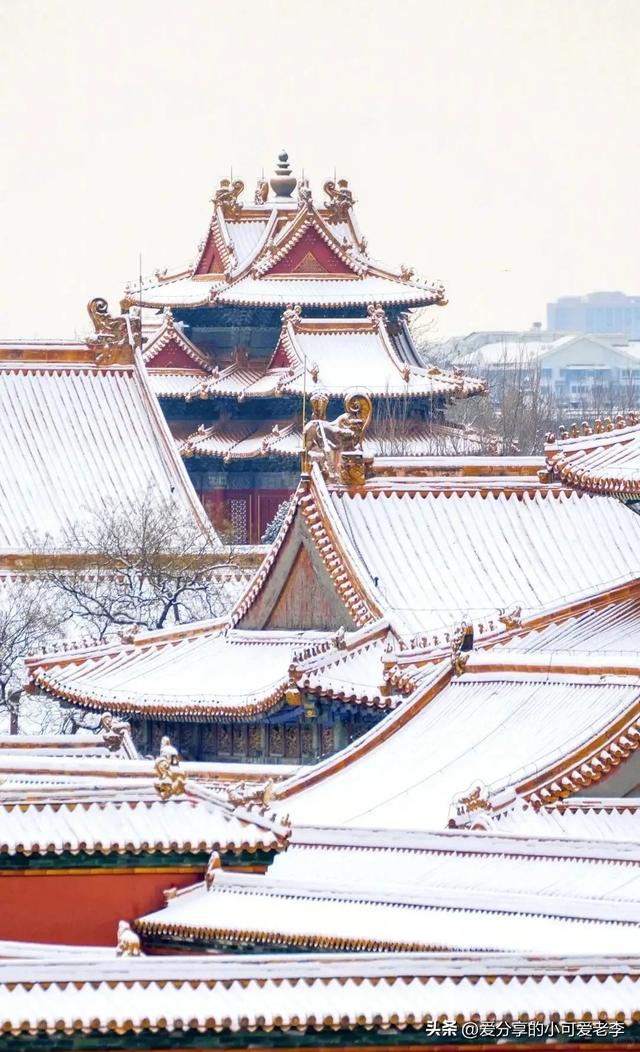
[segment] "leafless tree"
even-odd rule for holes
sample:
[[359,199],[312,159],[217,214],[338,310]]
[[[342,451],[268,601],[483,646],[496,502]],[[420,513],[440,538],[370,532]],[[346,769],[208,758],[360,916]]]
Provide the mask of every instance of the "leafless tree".
[[[10,733],[17,733],[22,700],[22,689],[24,681],[24,659],[30,654],[51,648],[61,638],[64,613],[42,580],[20,576],[5,581],[0,596],[0,720],[8,716]],[[40,720],[41,727],[47,721]]]
[[221,616],[229,607],[228,572],[236,563],[236,554],[230,545],[222,549],[215,533],[197,524],[178,502],[160,498],[150,489],[139,500],[107,504],[65,529],[60,539],[30,537],[34,569],[64,609],[70,622],[87,626],[100,641],[111,631],[163,628],[171,624]]

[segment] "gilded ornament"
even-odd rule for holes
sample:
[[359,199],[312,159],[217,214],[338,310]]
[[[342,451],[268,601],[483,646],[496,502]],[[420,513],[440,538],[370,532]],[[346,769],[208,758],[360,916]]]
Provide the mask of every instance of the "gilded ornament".
[[213,202],[215,206],[220,208],[225,219],[236,219],[243,207],[242,203],[238,199],[244,188],[244,183],[239,179],[231,181],[231,179],[220,179],[220,184],[214,195]]
[[504,626],[508,630],[520,628],[522,624],[522,608],[518,604],[508,609],[502,608],[499,612],[498,619]]
[[269,186],[268,181],[262,178],[258,180],[254,196],[254,203],[258,205],[266,203],[268,198],[269,190]]
[[179,755],[167,736],[162,736],[160,746],[160,753],[154,763],[156,778],[153,784],[162,799],[167,799],[173,796],[180,795],[185,792],[186,784],[186,776],[180,767]]
[[456,818],[465,818],[469,815],[476,813],[490,813],[492,809],[490,802],[490,797],[488,787],[482,783],[478,782],[465,792],[454,797],[452,801],[451,811]]
[[372,401],[370,395],[361,391],[354,391],[344,398],[345,412],[333,421],[327,421],[324,416],[328,399],[324,394],[311,399],[315,417],[305,425],[303,436],[305,452],[310,462],[319,464],[324,472],[331,478],[339,478],[346,484],[360,485],[364,482],[365,460],[362,445],[363,436],[370,422],[372,411]]
[[87,308],[94,327],[95,333],[87,337],[87,345],[96,351],[96,365],[103,367],[118,365],[129,365],[133,363],[135,349],[142,347],[141,321],[138,315],[126,313],[113,318],[109,313],[107,300],[97,297],[90,301]]
[[299,208],[311,211],[313,208],[313,203],[312,192],[308,180],[300,181],[298,188],[298,202]]
[[332,221],[339,222],[345,221],[348,217],[349,211],[355,202],[351,191],[348,185],[348,180],[341,179],[336,182],[332,180],[325,181],[324,190],[328,197],[324,204],[328,214],[328,218]]
[[141,951],[140,938],[131,928],[130,924],[122,919],[118,926],[116,956],[142,956]]

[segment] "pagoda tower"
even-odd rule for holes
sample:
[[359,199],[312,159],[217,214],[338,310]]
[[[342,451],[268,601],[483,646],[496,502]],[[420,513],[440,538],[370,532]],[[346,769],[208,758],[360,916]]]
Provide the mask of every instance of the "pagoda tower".
[[284,150],[269,182],[260,178],[252,201],[243,200],[244,182],[223,178],[214,196],[211,223],[192,267],[179,273],[157,272],[153,281],[126,287],[123,309],[139,306],[155,321],[148,327],[144,356],[150,379],[196,489],[213,522],[240,543],[258,543],[282,502],[291,495],[299,480],[303,425],[314,393],[324,393],[330,415],[350,387],[366,385],[375,403],[374,425],[367,440],[370,455],[442,452],[445,407],[450,402],[485,390],[481,381],[424,365],[412,341],[407,319],[410,309],[446,303],[443,285],[415,280],[413,270],[404,267],[398,273],[373,260],[356,220],[352,193],[346,179],[325,181],[321,201],[315,201],[308,179],[296,180]]

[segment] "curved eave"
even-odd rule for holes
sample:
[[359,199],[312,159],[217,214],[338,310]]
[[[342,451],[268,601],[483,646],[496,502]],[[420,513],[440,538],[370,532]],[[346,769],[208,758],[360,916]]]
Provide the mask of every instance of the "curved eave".
[[561,454],[557,459],[550,461],[550,470],[561,479],[563,483],[574,488],[600,495],[616,496],[622,498],[636,498],[640,496],[640,476],[628,478],[613,474],[601,474],[581,465],[580,461],[573,458],[566,460]]
[[94,842],[81,842],[72,846],[68,844],[36,843],[27,846],[23,844],[13,845],[0,842],[0,856],[14,857],[22,856],[26,859],[51,856],[84,855],[106,857],[113,855],[133,855],[210,854],[213,850],[225,854],[240,855],[244,853],[253,854],[283,850],[282,844],[275,835],[263,840],[224,840],[220,838],[210,838],[197,841],[183,840],[134,842],[130,841]]
[[49,675],[44,671],[37,671],[32,679],[34,685],[57,699],[97,711],[108,711],[115,714],[170,718],[187,721],[216,720],[244,721],[268,713],[277,707],[284,696],[288,680],[283,679],[267,693],[236,701],[232,703],[228,700],[202,697],[183,697],[163,698],[131,693],[119,698],[111,691],[102,691],[70,687],[57,677]]
[[293,947],[297,949],[342,952],[354,951],[363,952],[435,952],[450,949],[445,943],[430,943],[395,940],[317,934],[312,932],[306,933],[287,933],[269,928],[241,930],[230,928],[184,925],[177,923],[147,921],[142,919],[135,922],[133,926],[142,936],[191,942],[224,943],[243,943],[267,946]]

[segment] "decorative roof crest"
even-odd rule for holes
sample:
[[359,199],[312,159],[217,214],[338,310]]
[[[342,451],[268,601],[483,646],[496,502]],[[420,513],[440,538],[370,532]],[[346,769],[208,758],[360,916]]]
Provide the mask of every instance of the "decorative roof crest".
[[178,752],[172,744],[168,736],[162,736],[160,753],[153,764],[156,775],[154,786],[164,801],[172,796],[180,795],[185,792],[186,776],[180,768],[180,760]]
[[473,649],[474,637],[473,625],[469,622],[463,620],[455,629],[454,633],[451,639],[451,663],[454,676],[461,676],[465,670],[469,657],[469,653]]
[[254,195],[254,203],[257,205],[265,204],[267,202],[269,191],[269,182],[263,178],[258,179],[256,189]]
[[292,176],[289,161],[288,153],[283,149],[278,156],[278,162],[274,174],[270,180],[270,185],[273,192],[277,198],[282,199],[290,198],[295,190],[297,183],[296,177]]
[[225,219],[236,219],[244,205],[238,200],[240,195],[244,189],[244,181],[237,179],[232,181],[226,178],[222,178],[218,188],[215,192],[213,200],[214,206],[220,208]]
[[346,221],[349,211],[355,202],[351,191],[348,185],[348,180],[341,179],[336,182],[333,180],[327,180],[324,184],[324,190],[330,200],[325,201],[325,207],[328,213],[328,218],[333,221]]
[[114,317],[109,314],[108,303],[104,298],[96,297],[89,302],[87,309],[96,333],[87,337],[87,345],[96,351],[96,365],[103,367],[132,364],[135,350],[142,346],[141,320],[139,316],[125,311],[122,315]]
[[370,394],[357,390],[346,395],[344,399],[345,412],[333,421],[325,420],[329,397],[325,392],[316,392],[310,397],[314,416],[305,426],[303,434],[305,454],[310,462],[319,463],[324,473],[331,479],[338,479],[345,485],[363,485],[365,480],[365,460],[362,444],[364,434],[371,420],[373,406]]
[[493,810],[490,801],[490,795],[488,787],[484,783],[476,782],[468,790],[453,797],[450,810],[450,826],[464,825],[471,814],[490,814]]
[[300,209],[305,209],[309,211],[313,210],[313,202],[312,191],[308,181],[306,178],[305,180],[301,180],[298,186],[298,204]]
[[522,625],[522,607],[519,605],[515,605],[510,608],[502,608],[499,610],[498,619],[504,626],[508,630],[519,629]]

